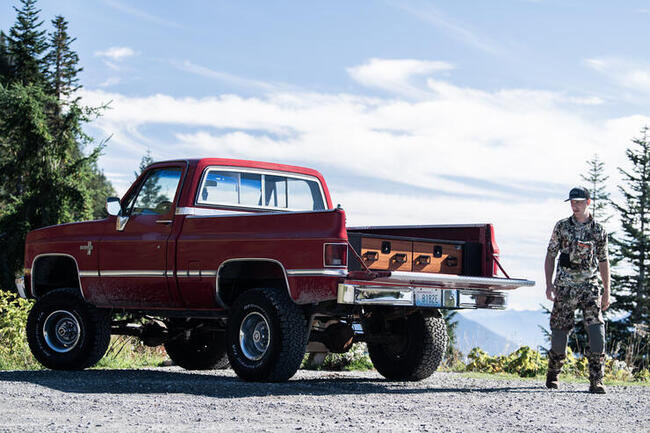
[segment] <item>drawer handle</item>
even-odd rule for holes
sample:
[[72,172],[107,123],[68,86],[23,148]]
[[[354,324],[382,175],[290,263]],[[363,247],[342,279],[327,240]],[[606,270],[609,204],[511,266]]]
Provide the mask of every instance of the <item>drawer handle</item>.
[[377,261],[379,258],[379,253],[374,251],[370,251],[363,254],[363,256],[364,260],[369,261]]
[[431,256],[427,255],[421,255],[416,258],[416,264],[419,265],[427,265],[431,264]]
[[407,259],[407,255],[405,254],[400,253],[393,255],[393,257],[392,258],[394,262],[399,263],[406,263]]

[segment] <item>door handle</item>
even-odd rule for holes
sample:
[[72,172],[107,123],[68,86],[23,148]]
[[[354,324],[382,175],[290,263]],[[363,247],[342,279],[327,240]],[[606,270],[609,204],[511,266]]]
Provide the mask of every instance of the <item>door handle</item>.
[[156,220],[156,223],[159,224],[167,224],[167,225],[172,223],[174,221],[170,220]]

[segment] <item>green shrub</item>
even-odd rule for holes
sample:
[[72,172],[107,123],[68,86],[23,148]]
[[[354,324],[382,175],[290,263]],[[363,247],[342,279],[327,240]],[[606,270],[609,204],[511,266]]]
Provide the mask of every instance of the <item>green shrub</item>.
[[533,377],[546,372],[547,366],[547,360],[542,358],[541,354],[527,346],[522,346],[516,351],[505,357],[504,366],[504,371],[508,373],[517,374],[522,377]]
[[634,377],[636,381],[643,382],[650,382],[650,368],[646,368],[637,372]]
[[33,357],[26,340],[25,328],[28,314],[33,304],[33,301],[23,299],[11,292],[4,291],[0,290],[0,370],[19,369],[35,369],[42,368]]

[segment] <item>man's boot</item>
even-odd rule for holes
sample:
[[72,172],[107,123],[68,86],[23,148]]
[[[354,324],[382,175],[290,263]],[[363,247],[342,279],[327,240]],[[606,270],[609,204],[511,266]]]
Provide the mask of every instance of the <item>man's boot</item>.
[[550,349],[548,352],[548,368],[546,382],[546,387],[550,389],[558,389],[558,378],[566,357],[563,353],[562,355],[557,354]]
[[605,394],[606,390],[602,382],[604,374],[604,363],[605,355],[601,353],[590,353],[587,355],[589,363],[589,371],[590,385],[589,392],[597,394]]

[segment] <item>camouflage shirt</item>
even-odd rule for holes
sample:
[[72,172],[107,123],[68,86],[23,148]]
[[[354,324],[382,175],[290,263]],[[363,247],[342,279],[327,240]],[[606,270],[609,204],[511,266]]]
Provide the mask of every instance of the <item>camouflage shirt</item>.
[[603,226],[593,220],[592,216],[584,223],[580,223],[572,216],[558,222],[555,226],[548,247],[548,253],[554,257],[559,253],[568,255],[568,266],[562,266],[561,261],[558,262],[556,278],[554,284],[560,286],[567,286],[585,283],[598,283],[598,263],[608,261],[607,234]]

